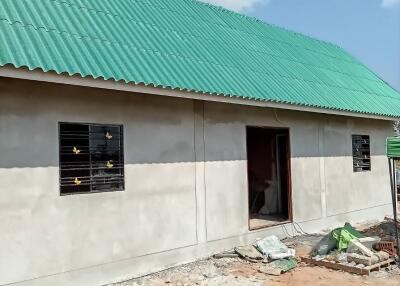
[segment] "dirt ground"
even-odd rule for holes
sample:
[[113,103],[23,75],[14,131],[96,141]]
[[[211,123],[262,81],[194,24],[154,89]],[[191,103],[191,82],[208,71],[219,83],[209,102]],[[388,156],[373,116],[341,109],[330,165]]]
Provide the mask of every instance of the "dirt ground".
[[236,258],[230,258],[216,259],[212,258],[171,269],[145,277],[128,281],[123,283],[113,284],[116,286],[174,286],[197,285],[218,286],[222,285],[243,286],[329,286],[333,285],[342,286],[367,285],[388,286],[400,285],[400,270],[394,265],[391,269],[374,272],[369,276],[360,276],[326,269],[319,267],[311,267],[301,264],[295,269],[279,276],[273,276],[264,274],[259,272],[259,264],[249,262]]
[[[400,285],[400,268],[396,265],[392,265],[388,268],[373,272],[368,276],[361,276],[327,269],[319,267],[311,267],[303,263],[299,263],[297,268],[279,276],[272,276],[258,271],[263,264],[250,262],[239,258],[210,258],[203,260],[180,266],[144,277],[120,283],[114,284],[108,286],[175,286],[198,285],[217,286],[221,285],[244,286],[328,286],[332,285],[339,286],[371,285],[382,286],[389,286]],[[282,241],[290,247],[296,249],[296,256],[303,256],[307,255],[320,239],[322,235],[304,235],[286,239]],[[380,224],[374,225],[364,225],[364,232],[370,235],[374,235],[379,234],[384,237],[392,234],[392,228],[388,227],[390,223],[386,221]]]

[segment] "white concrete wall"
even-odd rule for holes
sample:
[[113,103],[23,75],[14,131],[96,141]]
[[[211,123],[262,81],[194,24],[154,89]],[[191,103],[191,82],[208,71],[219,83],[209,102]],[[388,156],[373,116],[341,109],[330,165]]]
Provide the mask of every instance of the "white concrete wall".
[[[257,108],[244,108],[239,106],[211,103],[205,103],[206,168],[207,208],[207,218],[208,240],[214,240],[247,233],[248,202],[246,168],[246,126],[290,127],[293,210],[294,222],[305,222],[339,215],[350,214],[356,211],[390,204],[389,176],[387,159],[385,155],[385,138],[393,134],[390,122],[286,111]],[[352,134],[363,134],[370,135],[371,142],[372,164],[372,172],[354,173],[352,162]]]
[[[0,78],[0,285],[99,285],[136,276],[208,255],[271,233],[282,235],[295,229],[291,224],[252,232],[248,230],[248,207],[245,125],[290,127],[293,206],[293,218],[307,231],[315,231],[339,225],[347,221],[355,222],[381,218],[391,210],[388,171],[385,155],[385,137],[392,135],[390,122],[231,105],[126,93]],[[59,196],[58,155],[58,121],[124,124],[124,134],[126,190],[122,192],[64,196]],[[352,173],[351,133],[370,134],[372,147],[372,172]]]

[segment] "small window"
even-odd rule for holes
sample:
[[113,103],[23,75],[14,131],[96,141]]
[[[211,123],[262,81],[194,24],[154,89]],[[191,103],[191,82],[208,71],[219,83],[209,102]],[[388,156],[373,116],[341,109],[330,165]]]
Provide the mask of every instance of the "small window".
[[59,123],[60,161],[60,190],[61,194],[73,194],[98,192],[121,191],[124,189],[124,173],[123,150],[123,127],[118,125],[79,124],[73,123]]
[[353,135],[352,138],[353,160],[353,168],[354,172],[358,172],[369,171],[371,170],[370,145],[370,137],[367,135]]

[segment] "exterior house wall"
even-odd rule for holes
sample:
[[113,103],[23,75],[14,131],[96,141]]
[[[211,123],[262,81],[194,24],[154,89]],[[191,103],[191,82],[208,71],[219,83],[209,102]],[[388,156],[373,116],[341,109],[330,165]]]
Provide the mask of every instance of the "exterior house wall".
[[[304,230],[310,232],[337,226],[347,221],[356,222],[382,218],[391,211],[388,170],[385,154],[385,138],[392,133],[391,122],[320,114],[178,99],[19,80],[0,77],[0,285],[101,285],[114,281],[125,279],[196,259],[270,234],[285,235],[285,229],[281,226],[250,232],[248,228],[248,205],[246,147],[246,126],[290,127],[293,218]],[[59,196],[58,145],[58,125],[59,121],[116,124],[124,124],[125,191],[121,192],[63,196]],[[351,135],[360,133],[371,135],[372,172],[352,173]]]

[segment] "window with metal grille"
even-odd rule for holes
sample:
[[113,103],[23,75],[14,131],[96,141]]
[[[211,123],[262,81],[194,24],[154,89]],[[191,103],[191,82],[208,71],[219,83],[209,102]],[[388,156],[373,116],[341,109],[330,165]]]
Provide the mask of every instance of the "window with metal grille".
[[353,168],[354,172],[358,172],[369,171],[371,170],[370,145],[370,137],[367,135],[352,135],[352,139],[353,161]]
[[60,190],[61,194],[73,194],[99,192],[120,191],[124,190],[124,173],[123,150],[123,127],[119,125],[84,124],[76,123],[59,123],[60,181]]

